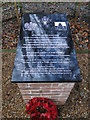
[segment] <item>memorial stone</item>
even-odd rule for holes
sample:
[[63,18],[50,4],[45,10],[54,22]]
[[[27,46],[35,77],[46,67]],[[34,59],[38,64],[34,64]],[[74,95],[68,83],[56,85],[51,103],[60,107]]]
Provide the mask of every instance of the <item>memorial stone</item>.
[[75,51],[74,46],[71,35],[70,30],[69,23],[67,18],[65,14],[31,14],[27,13],[22,16],[20,31],[16,53],[12,78],[11,82],[72,82],[81,81],[79,68],[78,65]]

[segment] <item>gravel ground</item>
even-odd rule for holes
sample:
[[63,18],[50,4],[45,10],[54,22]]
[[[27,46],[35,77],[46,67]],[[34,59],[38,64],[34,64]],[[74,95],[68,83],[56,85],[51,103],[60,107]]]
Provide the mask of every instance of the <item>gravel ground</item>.
[[[57,12],[58,13],[63,13],[61,12],[68,14],[66,15],[74,17],[75,13],[74,15],[75,12],[75,3],[71,2],[57,2],[59,3],[55,2],[45,2],[41,3],[43,2],[37,3],[39,2],[35,3],[31,2],[32,3],[28,2],[29,3],[25,2],[23,4],[23,2],[21,3],[22,7],[22,11],[23,13],[28,12],[35,13],[39,12],[38,13],[42,12],[43,13],[53,13]],[[3,20],[11,18],[14,16],[15,16],[15,10],[14,3],[12,2],[6,3],[8,2],[2,4],[3,13],[2,11],[2,14]],[[79,19],[82,19],[88,22],[90,21],[88,21],[89,17],[89,12],[90,2],[82,2],[81,5],[79,15]],[[18,8],[19,13],[20,11],[20,9]],[[76,6],[77,9],[79,7],[77,6]],[[16,5],[18,6],[18,4]]]
[[[82,78],[82,82],[78,83],[76,83],[65,105],[61,106],[58,106],[60,112],[59,113],[62,117],[63,118],[75,118],[73,119],[80,118],[87,118],[88,120],[88,105],[89,103],[88,98],[89,90],[88,81],[89,83],[88,74],[88,54],[77,54],[77,57],[81,73]],[[22,98],[21,94],[17,85],[17,84],[9,82],[11,81],[12,72],[14,64],[15,54],[16,53],[4,53],[2,54],[3,64],[2,72],[3,74],[3,106],[3,118],[28,118],[29,116],[25,114],[25,105]]]
[[[72,34],[72,38],[74,42],[76,48],[77,46],[77,49],[88,49],[89,45],[88,42],[89,44],[89,26],[88,22],[83,20],[82,21],[82,17],[88,20],[90,18],[86,17],[84,17],[84,15],[88,16],[88,10],[89,4],[87,3],[83,3],[82,2],[80,11],[79,15],[78,20],[75,24],[75,18],[73,17],[74,15],[75,3],[67,3],[69,4],[65,3],[36,3],[38,4],[32,3],[22,3],[22,9],[23,13],[27,12],[34,13],[38,12],[49,13],[53,13],[57,12],[58,13],[62,13],[62,11],[67,14],[70,25],[71,30]],[[9,4],[4,4],[2,8],[3,8],[2,19],[3,19],[2,26],[2,48],[5,49],[16,49],[18,39],[19,31],[19,25],[18,25],[16,16],[15,11],[14,4],[12,3],[7,3]]]
[[[13,118],[13,119],[18,118],[29,118],[29,115],[26,115],[25,112],[25,104],[23,101],[21,94],[17,85],[18,84],[12,83],[11,82],[12,71],[14,66],[15,52],[12,51],[12,53],[7,52],[3,52],[2,55],[2,63],[3,61],[2,68],[2,76],[3,76],[2,80],[3,86],[3,111],[3,118]],[[76,83],[65,105],[61,106],[58,106],[60,112],[59,113],[62,119],[63,118],[72,118],[76,119],[77,118],[82,119],[84,118],[89,119],[88,114],[88,106],[89,102],[88,100],[89,88],[88,83],[89,85],[88,70],[88,54],[77,54],[77,57],[81,73],[82,78],[82,82],[80,83]],[[63,8],[63,3],[55,4],[57,3],[48,3],[38,4],[30,3],[29,6],[25,5],[25,7],[29,7],[30,12],[36,12],[34,11],[43,12],[48,12],[50,13],[63,11],[61,10],[63,9],[65,13],[66,11],[70,22],[70,26],[72,34],[72,38],[74,42],[75,48],[75,49],[84,50],[88,49],[89,44],[88,46],[89,38],[88,36],[89,32],[89,27],[87,18],[88,16],[88,3],[84,3],[84,7],[82,3],[82,5],[81,12],[80,10],[79,18],[77,23],[74,23],[73,12],[75,6],[71,3],[67,6]],[[15,16],[14,6],[13,3],[9,3],[4,5],[3,6],[3,13],[2,15],[4,22],[2,24],[2,45],[3,49],[16,49],[18,38],[19,30],[19,26],[18,26],[16,17],[13,18],[13,16]],[[82,17],[85,21],[81,21]],[[61,7],[60,9],[60,4],[62,4]],[[5,21],[6,19],[9,21]]]

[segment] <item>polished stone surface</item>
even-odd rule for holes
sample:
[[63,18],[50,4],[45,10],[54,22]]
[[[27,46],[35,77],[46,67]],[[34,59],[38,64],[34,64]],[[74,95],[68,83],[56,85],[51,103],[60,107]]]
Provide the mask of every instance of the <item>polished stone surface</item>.
[[11,82],[70,82],[81,81],[79,68],[78,65],[76,57],[76,55],[72,39],[70,31],[69,23],[65,14],[26,14],[22,16],[20,32],[16,54],[14,65],[13,73]]

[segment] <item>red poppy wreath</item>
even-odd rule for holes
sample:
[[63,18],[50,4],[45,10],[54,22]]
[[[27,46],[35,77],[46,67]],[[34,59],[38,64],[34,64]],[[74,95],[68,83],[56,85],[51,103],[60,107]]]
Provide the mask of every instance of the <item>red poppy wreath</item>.
[[41,98],[37,97],[36,97],[30,100],[29,101],[26,106],[26,113],[30,115],[31,119],[32,120],[55,120],[56,117],[57,119],[58,112],[57,111],[57,107],[54,102],[53,103],[50,99],[44,98],[39,97]]

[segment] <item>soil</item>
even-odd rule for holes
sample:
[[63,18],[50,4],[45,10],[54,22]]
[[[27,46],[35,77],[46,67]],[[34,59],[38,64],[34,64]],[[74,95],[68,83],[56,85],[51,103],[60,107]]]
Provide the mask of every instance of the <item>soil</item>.
[[[59,110],[60,118],[62,115],[62,118],[80,118],[88,118],[89,100],[88,102],[89,89],[88,82],[89,84],[88,73],[88,54],[77,54],[77,59],[79,64],[82,80],[82,82],[78,83],[76,83],[66,103],[62,106],[58,106]],[[2,67],[3,79],[2,83],[3,83],[3,101],[3,118],[25,118],[29,117],[25,112],[25,103],[23,101],[21,94],[17,85],[18,84],[12,83],[11,82],[11,78],[14,65],[15,53],[3,53],[2,56],[3,65]]]
[[[2,96],[3,100],[2,107],[3,105],[2,114],[3,119],[10,118],[14,118],[12,119],[19,118],[23,118],[21,119],[30,118],[30,116],[25,113],[25,108],[26,106],[23,100],[20,92],[18,87],[16,83],[11,83],[12,71],[13,71],[15,55],[16,54],[14,50],[16,50],[18,40],[19,30],[19,25],[18,25],[16,17],[13,16],[15,16],[14,5],[13,3],[4,3],[3,6],[3,11],[2,18],[3,16],[2,29],[2,49],[3,47],[2,56]],[[82,53],[80,52],[76,54],[77,56],[77,58],[80,69],[82,80],[83,81],[79,83],[75,83],[75,85],[71,92],[71,93],[68,99],[65,104],[66,105],[60,106],[58,106],[59,115],[59,119],[67,118],[78,119],[76,118],[82,119],[87,118],[85,119],[89,119],[89,86],[88,67],[88,62],[89,64],[88,57],[88,53]],[[88,20],[85,20],[85,18],[82,22],[82,16],[83,16],[85,12],[84,12],[86,9],[86,16],[88,16],[88,3],[82,3],[81,11],[79,15],[79,17],[76,23],[74,21],[73,12],[72,12],[75,6],[74,5],[70,3],[67,10],[65,9],[66,13],[67,11],[69,22],[70,20],[70,26],[72,34],[72,37],[75,47],[76,50],[88,50],[89,46],[88,41],[89,43],[89,27]],[[26,3],[26,7],[29,7],[32,9],[28,9],[32,12],[36,12],[34,11],[38,10],[38,12],[46,11],[51,12],[58,12],[60,8],[60,4],[52,3],[39,3],[41,4],[30,3],[30,5],[28,6]],[[47,8],[48,5],[48,10]]]

